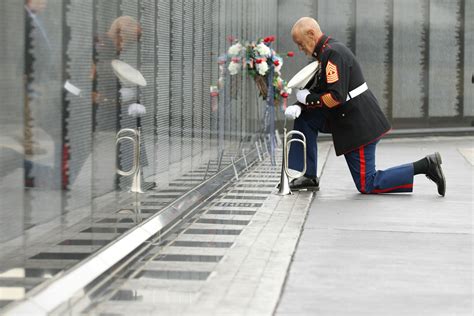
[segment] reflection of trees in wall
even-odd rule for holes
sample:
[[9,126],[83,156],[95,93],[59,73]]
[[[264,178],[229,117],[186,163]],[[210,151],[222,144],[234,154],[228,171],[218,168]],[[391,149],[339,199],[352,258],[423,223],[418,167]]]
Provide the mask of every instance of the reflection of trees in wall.
[[422,2],[423,20],[423,27],[420,46],[422,47],[422,57],[420,61],[422,68],[422,73],[421,89],[423,97],[422,110],[422,117],[428,117],[429,91],[429,41],[430,37],[429,32],[430,23],[429,25],[430,13],[430,5],[429,0],[425,0]]
[[353,9],[352,10],[352,14],[348,14],[347,17],[348,21],[347,23],[348,27],[346,29],[346,40],[347,46],[351,49],[354,54],[356,54],[356,5],[356,0],[350,0],[348,4],[349,8]]
[[394,28],[393,21],[393,0],[385,0],[384,5],[386,9],[385,12],[385,30],[386,34],[384,46],[386,52],[387,52],[383,62],[385,70],[386,76],[385,80],[383,96],[386,101],[386,114],[389,119],[392,119],[393,115],[393,26]]
[[458,116],[463,118],[464,114],[464,49],[465,45],[464,41],[465,23],[465,11],[466,5],[465,0],[459,0],[459,2],[456,14],[457,18],[456,29],[456,33],[455,37],[457,42],[459,43],[457,53],[456,51],[457,69],[458,69],[456,78],[457,80],[456,89],[458,93],[456,99]]
[[363,70],[367,84],[378,100],[381,108],[389,118],[392,114],[391,105],[392,86],[391,85],[393,57],[392,59],[393,33],[392,28],[393,22],[393,2],[389,0],[379,1],[375,2],[371,0],[359,0],[355,8],[356,22],[356,36],[355,49],[357,58]]
[[155,0],[142,0],[138,2],[138,15],[141,28],[140,38],[138,42],[138,59],[139,69],[143,75],[147,82],[147,86],[139,88],[140,98],[140,102],[146,109],[146,114],[141,117],[141,123],[142,127],[141,136],[142,149],[141,160],[141,166],[143,166],[143,174],[145,178],[151,176],[155,173],[154,164],[156,152],[155,148],[156,140],[156,117],[155,113],[156,107],[156,78],[157,60],[155,51],[156,47],[156,4]]
[[33,149],[34,145],[33,124],[33,119],[30,104],[32,100],[29,91],[29,87],[33,81],[33,66],[35,58],[33,54],[33,35],[32,37],[33,27],[34,27],[30,17],[26,15],[25,22],[25,74],[24,78],[25,82],[24,113],[24,145],[25,155],[30,156],[34,154]]
[[91,80],[93,36],[93,7],[92,2],[77,0],[71,0],[66,5],[66,14],[64,34],[65,42],[65,52],[64,56],[65,78],[81,89],[80,97],[68,92],[65,96],[63,110],[63,151],[63,185],[67,185],[68,190],[67,197],[64,201],[66,210],[68,211],[88,204],[92,196],[91,186],[92,166],[90,155],[92,148],[92,87]]
[[459,53],[462,44],[458,35],[460,29],[459,24],[462,23],[459,8],[461,4],[460,0],[445,1],[443,0],[431,0],[429,9],[430,25],[429,52],[430,56],[429,65],[429,109],[430,123],[441,119],[441,122],[451,121],[463,112],[458,111],[463,104],[458,102],[457,98],[460,92],[458,82],[460,78],[459,74],[461,71],[459,61]]
[[369,85],[376,95],[383,109],[390,118],[402,123],[406,122],[412,125],[445,122],[457,123],[468,111],[464,103],[466,86],[464,77],[465,59],[465,34],[467,9],[470,0],[454,0],[450,1],[434,0],[384,0],[383,2],[343,0],[339,1],[320,0],[312,6],[317,10],[317,18],[324,32],[342,42],[354,52],[361,63]]

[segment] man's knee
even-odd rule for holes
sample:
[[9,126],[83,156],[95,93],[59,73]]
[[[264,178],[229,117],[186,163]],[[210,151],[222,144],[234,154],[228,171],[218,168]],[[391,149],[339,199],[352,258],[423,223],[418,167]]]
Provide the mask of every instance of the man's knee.
[[363,180],[360,176],[356,178],[352,178],[354,179],[354,183],[358,191],[359,192],[363,194],[374,194],[375,192],[373,191],[374,187],[375,174],[370,174],[372,175],[366,176]]

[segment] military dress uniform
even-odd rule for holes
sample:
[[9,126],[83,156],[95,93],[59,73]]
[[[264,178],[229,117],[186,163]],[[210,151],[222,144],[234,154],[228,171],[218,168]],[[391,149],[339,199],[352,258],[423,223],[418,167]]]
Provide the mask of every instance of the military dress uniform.
[[[340,42],[327,36],[323,35],[319,40],[313,53],[314,57],[319,61],[320,67],[313,78],[307,85],[308,92],[305,103],[295,103],[302,108],[302,114],[294,121],[294,129],[304,133],[307,139],[307,170],[305,176],[311,178],[315,178],[317,169],[317,142],[318,132],[332,133],[336,156],[344,155],[357,189],[362,193],[411,192],[413,187],[414,168],[412,163],[406,164],[381,171],[375,170],[375,150],[379,139],[392,128],[381,110],[375,97],[367,85],[358,62],[352,52]],[[303,152],[297,144],[290,148],[289,167],[293,169],[301,170],[303,166]]]

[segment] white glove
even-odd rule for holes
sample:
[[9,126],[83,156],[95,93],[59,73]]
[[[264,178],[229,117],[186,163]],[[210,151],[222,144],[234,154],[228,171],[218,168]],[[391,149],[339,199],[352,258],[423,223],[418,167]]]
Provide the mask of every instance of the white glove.
[[301,107],[297,105],[292,105],[288,107],[287,108],[285,111],[285,116],[289,119],[294,119],[300,116],[301,112]]
[[299,90],[296,95],[298,101],[303,104],[306,104],[306,98],[310,93],[311,92],[307,89],[301,89],[303,90]]
[[128,102],[136,98],[136,89],[123,87],[119,90],[122,101],[123,102]]

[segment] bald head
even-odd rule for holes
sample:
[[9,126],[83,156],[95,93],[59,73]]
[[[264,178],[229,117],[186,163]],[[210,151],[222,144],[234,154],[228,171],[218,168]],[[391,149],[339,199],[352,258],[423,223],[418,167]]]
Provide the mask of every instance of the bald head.
[[122,51],[126,44],[133,43],[137,42],[140,38],[142,30],[140,25],[133,17],[129,16],[120,16],[113,21],[107,33],[108,36],[113,40],[116,47],[117,51]]
[[302,17],[294,24],[291,33],[293,40],[298,46],[298,48],[302,51],[307,55],[311,55],[315,48],[317,42],[322,35],[322,32],[318,23],[315,19],[308,17]]
[[308,17],[302,17],[295,23],[292,29],[292,35],[296,32],[302,32],[304,33],[310,30],[321,33],[321,31],[320,27],[318,23],[315,19]]

